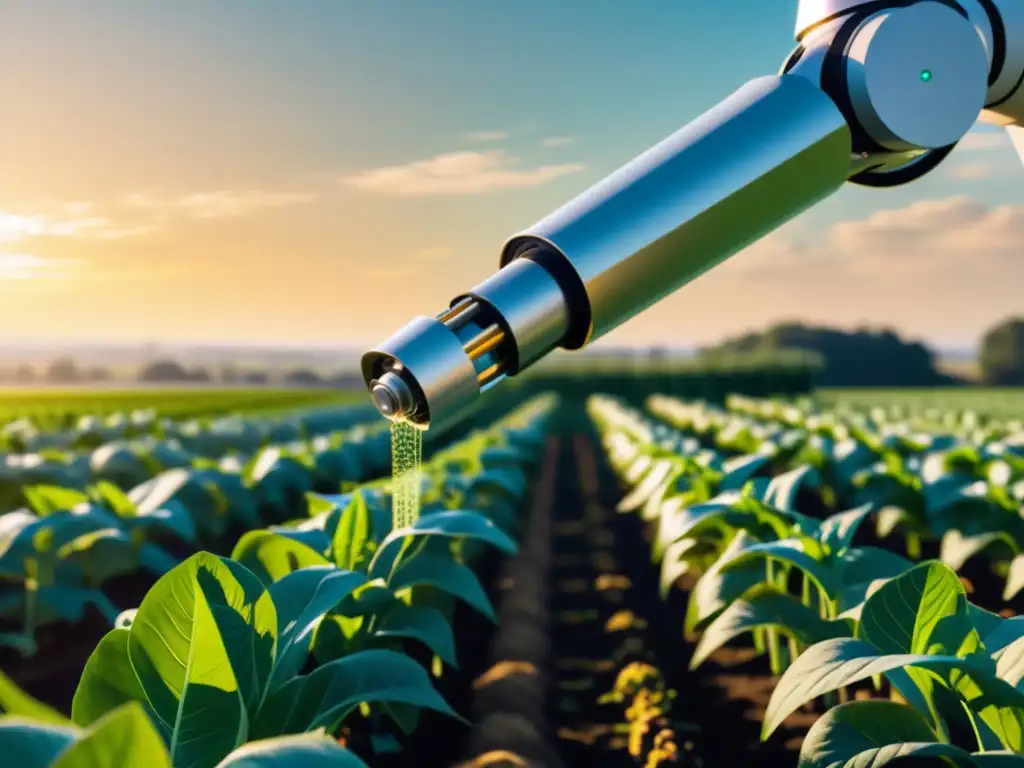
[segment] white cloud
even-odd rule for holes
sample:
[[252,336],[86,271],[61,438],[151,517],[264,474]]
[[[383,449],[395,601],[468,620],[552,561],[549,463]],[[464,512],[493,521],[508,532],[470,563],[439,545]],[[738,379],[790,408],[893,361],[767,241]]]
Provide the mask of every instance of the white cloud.
[[74,203],[43,207],[52,209],[44,212],[29,212],[13,210],[0,210],[0,243],[13,243],[35,238],[93,239],[110,240],[135,236],[145,233],[136,227],[126,228],[117,225],[108,218],[101,216],[84,216],[80,214],[92,209],[92,203]]
[[957,180],[978,180],[992,177],[998,173],[999,168],[995,163],[978,161],[952,166],[947,175],[949,178]]
[[477,132],[471,132],[463,134],[463,138],[468,141],[479,142],[495,142],[502,141],[508,138],[508,133],[503,131],[479,131]]
[[726,335],[761,327],[781,319],[794,319],[836,327],[888,326],[905,335],[944,344],[971,344],[1000,319],[1020,314],[1024,267],[1021,246],[1024,241],[1024,205],[990,206],[965,196],[921,202],[839,223],[822,231],[810,217],[802,217],[742,251],[629,322],[614,338],[639,343],[713,343]]
[[174,201],[174,205],[184,211],[194,219],[214,219],[238,217],[248,215],[268,209],[293,206],[315,201],[315,195],[304,193],[276,192],[257,190],[235,191],[222,190],[211,192],[195,193]]
[[151,192],[136,192],[126,197],[123,202],[126,206],[147,211],[162,220],[175,212],[195,219],[217,219],[241,217],[269,209],[299,205],[312,202],[317,198],[313,194],[297,192],[280,192],[254,189],[250,190],[222,190],[192,193],[176,197],[162,197]]
[[967,133],[957,146],[957,150],[976,151],[986,151],[1002,149],[1010,146],[1009,136],[1005,130],[991,131],[983,131],[975,130]]
[[541,146],[547,148],[551,148],[567,146],[575,141],[575,138],[570,136],[553,136],[543,139],[541,142]]
[[42,280],[50,280],[67,279],[69,270],[81,264],[78,260],[48,258],[26,253],[0,253],[0,282],[11,281]]
[[1020,243],[1024,242],[1024,206],[1004,206],[990,207],[966,197],[959,196],[936,200],[920,201],[903,208],[877,212],[865,219],[837,223],[817,238],[793,237],[792,233],[798,225],[787,226],[766,237],[723,265],[720,269],[737,276],[748,276],[759,280],[773,276],[791,280],[793,274],[826,269],[839,278],[844,274],[875,275],[880,276],[948,270],[953,268],[998,269],[1008,266],[1020,268]]
[[530,168],[522,166],[521,161],[500,149],[486,152],[465,151],[440,154],[428,159],[365,171],[344,180],[348,185],[365,192],[394,196],[473,195],[507,189],[535,188],[559,178],[585,170],[586,166],[578,163],[549,164]]

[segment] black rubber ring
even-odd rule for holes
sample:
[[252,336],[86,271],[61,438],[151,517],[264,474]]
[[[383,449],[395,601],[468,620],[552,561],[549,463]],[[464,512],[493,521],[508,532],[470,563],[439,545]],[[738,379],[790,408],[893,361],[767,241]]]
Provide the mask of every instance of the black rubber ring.
[[870,168],[851,177],[849,181],[858,185],[875,188],[888,188],[902,185],[917,180],[933,170],[947,158],[957,144],[953,144],[928,152],[917,160],[889,172],[877,172],[877,168]]
[[852,149],[855,154],[888,151],[883,147],[875,142],[864,129],[854,111],[846,75],[846,65],[848,49],[853,39],[865,20],[879,10],[878,6],[887,6],[888,0],[883,0],[856,11],[848,17],[836,33],[825,53],[820,79],[821,88],[833,101],[844,117],[850,129]]
[[976,0],[987,16],[992,33],[992,60],[988,82],[990,88],[997,81],[1005,66],[1007,49],[1005,24],[1000,13],[992,0]]
[[1024,84],[1024,70],[1016,82],[1016,83],[1009,93],[1008,93],[1003,97],[985,107],[987,109],[992,109],[1005,103],[1015,96]]
[[788,56],[781,70],[781,74],[786,74],[790,72],[803,57],[806,52],[806,48],[800,43]]

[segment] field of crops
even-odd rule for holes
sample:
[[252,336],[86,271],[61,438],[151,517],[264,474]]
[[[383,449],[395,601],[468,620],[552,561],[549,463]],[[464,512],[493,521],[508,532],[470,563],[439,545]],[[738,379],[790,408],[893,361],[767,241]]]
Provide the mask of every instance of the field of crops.
[[1024,619],[1016,616],[1024,591],[1024,426],[1008,405],[865,401],[856,392],[785,401],[734,395],[718,405],[666,394],[637,397],[637,388],[583,396],[536,394],[511,388],[445,433],[426,432],[415,522],[395,528],[392,499],[410,478],[391,479],[390,430],[366,404],[289,403],[252,412],[239,399],[193,412],[141,401],[119,410],[75,405],[75,418],[47,424],[21,414],[3,430],[0,527],[0,764],[16,766],[417,766],[798,766],[821,768],[898,765],[1024,766]]
[[220,416],[230,413],[262,413],[361,402],[366,398],[363,392],[343,392],[313,389],[223,389],[200,387],[181,389],[146,388],[101,390],[84,388],[66,389],[56,387],[30,389],[0,388],[0,423],[5,425],[18,420],[29,420],[37,427],[45,429],[71,427],[83,417],[110,417],[127,416],[129,412],[141,409],[168,417],[178,418]]
[[839,406],[853,406],[865,408],[881,407],[890,411],[893,418],[898,418],[902,415],[920,415],[929,410],[938,418],[952,418],[965,411],[972,411],[990,417],[1007,420],[1024,420],[1024,392],[1020,389],[1009,389],[958,387],[954,388],[915,389],[826,389],[818,392],[815,399],[822,407]]

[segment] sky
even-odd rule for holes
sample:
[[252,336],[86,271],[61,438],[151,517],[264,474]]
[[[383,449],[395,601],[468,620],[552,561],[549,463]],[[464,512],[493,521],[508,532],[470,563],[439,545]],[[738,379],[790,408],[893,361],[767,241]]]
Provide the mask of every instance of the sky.
[[[171,341],[368,345],[387,337],[415,315],[432,315],[495,270],[502,243],[759,75],[775,73],[793,46],[795,2],[735,0],[583,0],[488,2],[477,0],[47,0],[0,0],[0,339]],[[610,345],[698,345],[778,320],[799,319],[839,326],[887,326],[938,345],[969,345],[1002,317],[1023,311],[1024,168],[1001,130],[978,130],[927,179],[891,191],[849,187],[605,337]]]

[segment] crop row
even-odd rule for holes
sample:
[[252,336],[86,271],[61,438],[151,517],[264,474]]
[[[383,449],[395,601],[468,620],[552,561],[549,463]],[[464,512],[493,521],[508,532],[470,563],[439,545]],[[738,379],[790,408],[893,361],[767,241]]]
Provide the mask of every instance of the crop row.
[[[1024,425],[990,420],[983,426],[972,412],[946,414],[944,431],[923,431],[923,424],[893,416],[892,411],[847,409],[821,412],[799,410],[780,402],[732,398],[728,410],[657,397],[648,401],[650,411],[667,425],[729,455],[755,473],[767,468],[784,474],[796,491],[812,495],[833,509],[871,506],[877,538],[903,537],[907,556],[918,560],[927,550],[958,571],[973,559],[987,562],[1004,584],[1002,600],[1009,601],[1024,589],[1024,520],[1019,511],[1024,500]],[[935,416],[924,411],[920,417],[933,424]]]
[[[762,735],[766,740],[788,716],[812,702],[827,708],[803,741],[799,764],[804,768],[883,766],[900,759],[929,758],[950,766],[1024,765],[1024,619],[975,605],[953,567],[977,556],[1008,575],[1003,597],[1009,601],[1020,588],[1019,455],[1010,436],[979,442],[976,434],[918,435],[876,414],[815,413],[785,404],[739,400],[727,410],[660,397],[650,398],[646,415],[608,397],[594,397],[587,403],[612,464],[629,491],[618,509],[639,514],[646,521],[654,560],[660,564],[663,595],[685,579],[691,585],[683,631],[695,645],[690,665],[697,669],[722,647],[748,636],[779,678],[765,715]],[[917,561],[922,540],[940,542],[940,558]],[[896,534],[906,537],[901,547],[893,546]]]
[[[122,575],[146,572],[159,577],[181,561],[172,554],[214,548],[230,534],[289,519],[309,491],[336,493],[344,486],[382,477],[389,468],[388,434],[378,427],[350,427],[362,411],[319,413],[295,424],[293,432],[275,431],[261,423],[238,419],[180,433],[167,438],[106,443],[88,453],[45,452],[4,456],[0,493],[0,561],[0,645],[12,645],[30,656],[35,650],[35,631],[56,622],[79,621],[89,606],[94,606],[112,623],[120,611],[103,592],[103,585]],[[281,436],[290,442],[268,442]]]
[[376,416],[375,409],[364,403],[303,408],[300,400],[282,414],[258,416],[235,413],[217,412],[201,416],[164,410],[158,403],[147,407],[101,414],[89,413],[68,418],[58,426],[27,417],[6,422],[0,430],[0,447],[11,452],[69,451],[93,449],[105,443],[143,438],[159,441],[176,440],[205,456],[218,455],[227,450],[250,451],[264,442],[284,442],[324,435],[367,421]]
[[[163,573],[136,608],[124,611],[92,652],[75,693],[70,720],[1,685],[0,698],[9,715],[0,722],[0,744],[19,767],[85,765],[100,755],[121,765],[219,766],[307,764],[347,766],[365,765],[356,754],[383,754],[416,728],[420,710],[429,709],[456,717],[430,680],[457,665],[451,621],[456,600],[493,619],[493,609],[471,566],[486,547],[514,553],[519,532],[519,506],[529,487],[529,472],[541,453],[554,398],[539,398],[521,407],[500,422],[436,453],[421,471],[422,514],[410,528],[392,529],[390,483],[376,483],[338,496],[306,493],[291,522],[245,534],[227,558],[201,551]],[[35,551],[36,567],[53,567],[56,550]],[[429,671],[418,661],[407,642],[428,649]]]
[[320,389],[216,388],[195,387],[171,389],[140,387],[136,388],[89,389],[61,388],[0,389],[0,427],[15,422],[31,425],[40,431],[56,431],[73,428],[82,418],[121,421],[126,413],[154,411],[163,417],[179,420],[194,418],[213,418],[236,414],[276,413],[291,410],[335,407],[363,400],[362,393]]

